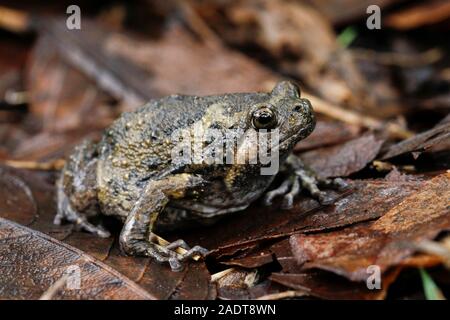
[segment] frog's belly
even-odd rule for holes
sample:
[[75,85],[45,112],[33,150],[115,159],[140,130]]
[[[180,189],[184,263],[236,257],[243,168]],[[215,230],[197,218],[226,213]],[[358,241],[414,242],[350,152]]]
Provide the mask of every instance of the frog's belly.
[[165,209],[158,218],[156,226],[160,230],[171,230],[187,228],[202,225],[211,225],[224,216],[236,212],[243,211],[264,192],[264,188],[259,188],[245,194],[238,192],[234,194],[225,192],[223,188],[218,186],[211,185],[205,189],[210,191],[199,196],[201,197],[175,200],[170,201]]
[[205,217],[198,214],[198,213],[191,210],[171,207],[167,206],[159,216],[156,222],[156,232],[160,232],[178,230],[184,230],[190,228],[202,226],[208,226],[213,224],[217,222],[223,215],[216,215],[209,217]]

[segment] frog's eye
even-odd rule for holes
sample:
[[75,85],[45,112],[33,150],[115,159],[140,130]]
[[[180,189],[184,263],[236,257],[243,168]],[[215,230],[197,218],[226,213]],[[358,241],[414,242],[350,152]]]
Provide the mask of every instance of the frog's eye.
[[278,124],[276,115],[273,110],[267,107],[261,107],[253,112],[252,117],[252,122],[253,126],[257,129],[274,129],[277,125]]

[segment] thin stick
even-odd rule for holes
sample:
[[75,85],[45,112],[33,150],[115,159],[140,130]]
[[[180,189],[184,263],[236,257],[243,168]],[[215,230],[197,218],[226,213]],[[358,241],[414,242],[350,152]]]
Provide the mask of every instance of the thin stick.
[[389,65],[401,66],[406,68],[411,67],[415,67],[428,65],[434,63],[438,61],[443,57],[443,53],[440,49],[436,48],[430,49],[422,53],[414,54],[409,54],[394,52],[378,52],[373,50],[363,49],[357,48],[359,49],[351,49],[352,56],[353,56],[357,59],[374,61],[380,64]]
[[215,282],[232,272],[236,270],[233,268],[229,268],[224,270],[211,275],[211,282]]
[[[170,242],[153,233],[152,233],[151,237],[157,240],[157,244],[164,247],[171,243]],[[184,254],[188,251],[186,249],[179,247],[174,250],[179,254]],[[200,255],[194,255],[193,257],[192,255],[192,260],[197,261],[202,258],[201,257]]]
[[21,33],[29,31],[30,19],[29,15],[25,12],[19,10],[11,9],[1,6],[0,7],[0,27],[15,33]]
[[40,296],[39,300],[52,300],[56,295],[63,287],[65,285],[69,275],[67,274],[65,274],[54,283]]
[[281,293],[268,294],[257,298],[256,300],[278,300],[288,298],[299,297],[308,295],[307,294],[307,293],[303,291],[289,290],[288,291],[280,292]]
[[314,111],[344,122],[350,124],[356,125],[372,129],[384,129],[394,137],[406,139],[414,135],[414,133],[408,130],[403,128],[399,125],[394,123],[388,123],[386,124],[375,118],[360,114],[354,111],[344,109],[336,105],[330,103],[314,95],[305,92],[304,96],[313,104]]
[[54,171],[60,170],[64,167],[65,161],[64,159],[56,159],[56,160],[45,162],[28,161],[16,160],[8,160],[2,161],[2,163],[15,168],[21,169],[40,170],[50,171],[51,170],[56,170]]

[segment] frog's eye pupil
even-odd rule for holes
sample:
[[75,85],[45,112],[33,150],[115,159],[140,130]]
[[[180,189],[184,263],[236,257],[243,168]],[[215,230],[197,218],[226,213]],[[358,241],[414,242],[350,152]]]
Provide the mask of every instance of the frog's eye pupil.
[[277,123],[276,117],[273,111],[266,107],[264,107],[257,110],[253,113],[253,126],[257,129],[272,129],[276,127]]
[[272,120],[272,115],[271,115],[267,113],[262,113],[259,117],[258,121],[262,124],[266,124],[271,122]]

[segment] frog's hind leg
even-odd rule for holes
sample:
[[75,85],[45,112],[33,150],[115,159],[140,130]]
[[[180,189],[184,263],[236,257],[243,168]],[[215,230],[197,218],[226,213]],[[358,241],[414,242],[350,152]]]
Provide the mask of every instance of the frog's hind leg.
[[87,217],[98,214],[96,206],[97,199],[95,185],[95,166],[96,168],[95,146],[92,142],[86,141],[75,149],[73,156],[68,160],[60,176],[57,181],[57,213],[54,219],[54,223],[59,225],[64,221],[74,224],[77,229],[81,229],[101,237],[109,237],[110,233],[101,227],[94,225],[88,221]]
[[[178,240],[166,246],[162,246],[154,242],[152,231],[158,216],[164,209],[170,199],[175,199],[183,197],[187,188],[202,184],[202,178],[187,174],[176,174],[160,180],[149,182],[139,199],[128,216],[120,236],[120,243],[122,250],[131,255],[142,255],[151,257],[160,262],[168,262],[173,271],[178,271],[182,269],[182,262],[196,255],[204,256],[209,251],[199,246],[195,246],[190,249],[184,241]],[[179,254],[174,250],[180,246],[188,251],[183,254]]]
[[96,226],[89,222],[85,214],[79,212],[74,209],[73,208],[61,185],[59,178],[57,185],[57,213],[54,219],[54,224],[60,225],[64,221],[74,224],[76,229],[83,230],[96,235],[103,238],[107,238],[111,234],[100,226]]

